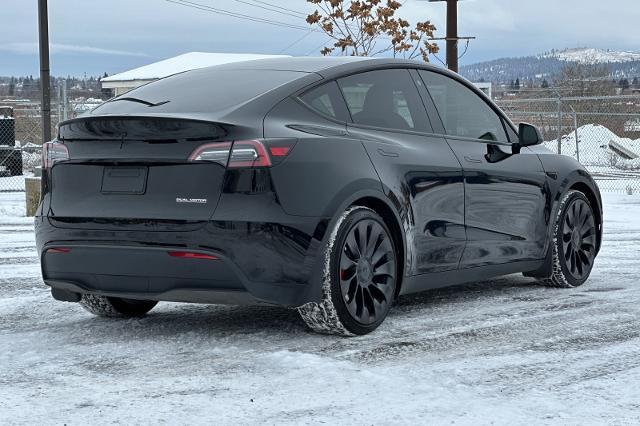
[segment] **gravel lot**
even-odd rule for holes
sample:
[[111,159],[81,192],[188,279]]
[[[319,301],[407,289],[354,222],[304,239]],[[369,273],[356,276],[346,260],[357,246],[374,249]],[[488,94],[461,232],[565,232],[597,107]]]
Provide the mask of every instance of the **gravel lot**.
[[210,306],[163,303],[142,320],[107,320],[93,317],[76,305],[54,301],[41,281],[31,220],[23,217],[23,193],[0,194],[0,424],[347,424],[394,424],[405,423],[452,424],[640,424],[640,262],[640,197],[605,194],[605,241],[590,281],[579,289],[562,290],[539,287],[532,280],[516,275],[402,298],[380,330],[365,337],[339,338],[312,334],[306,330],[294,311],[276,308]]

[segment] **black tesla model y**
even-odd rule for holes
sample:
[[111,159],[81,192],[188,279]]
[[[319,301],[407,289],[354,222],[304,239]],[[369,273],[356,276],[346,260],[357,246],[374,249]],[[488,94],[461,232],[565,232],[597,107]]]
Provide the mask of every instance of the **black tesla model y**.
[[523,123],[517,128],[484,94],[458,75],[422,63],[400,60],[333,57],[256,60],[189,71],[158,80],[111,99],[84,116],[60,124],[57,139],[45,145],[41,203],[35,221],[43,278],[57,300],[77,302],[94,314],[112,317],[142,316],[160,301],[242,304],[272,304],[296,308],[310,329],[345,335],[369,333],[381,324],[399,295],[513,273],[523,273],[553,287],[576,287],[586,282],[602,240],[602,202],[596,184],[584,168],[570,157],[557,155],[543,148],[537,128]]

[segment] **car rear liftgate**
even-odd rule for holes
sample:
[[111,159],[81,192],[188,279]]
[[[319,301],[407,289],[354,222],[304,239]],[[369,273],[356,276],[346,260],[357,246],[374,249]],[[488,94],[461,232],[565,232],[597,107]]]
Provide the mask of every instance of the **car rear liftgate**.
[[[118,220],[155,221],[206,221],[213,215],[220,195],[231,146],[226,129],[221,125],[199,121],[153,118],[96,118],[69,122],[61,126],[58,141],[45,148],[45,158],[49,158],[49,174],[51,189],[50,216],[71,226],[84,221]],[[203,154],[202,145],[211,148]]]

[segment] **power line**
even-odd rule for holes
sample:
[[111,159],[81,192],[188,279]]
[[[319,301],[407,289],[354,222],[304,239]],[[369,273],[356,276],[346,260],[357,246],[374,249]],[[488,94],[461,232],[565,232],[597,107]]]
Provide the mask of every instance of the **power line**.
[[[219,8],[187,0],[164,0],[167,2],[203,11],[250,21],[252,22],[263,23],[276,26],[307,31],[305,35],[283,50],[287,50],[313,32],[319,33],[323,31],[313,28],[309,29],[309,27],[285,22],[248,15]],[[251,0],[251,1],[271,6],[277,9],[281,9],[302,15],[302,12],[298,12],[291,9],[284,8],[259,0]],[[245,4],[280,13],[277,11],[249,3],[247,0],[234,0],[234,1]],[[388,36],[380,35],[380,39],[387,40],[391,39]],[[326,42],[325,43],[314,50],[321,48]],[[301,16],[295,16],[293,17],[301,18]],[[352,28],[352,27],[347,24],[347,27]],[[291,13],[287,15],[293,16]],[[307,56],[313,51],[310,51]]]
[[191,8],[225,16],[229,16],[254,22],[263,23],[281,27],[308,31],[309,28],[294,24],[268,19],[237,13],[222,9],[185,0],[164,0],[168,2]]
[[277,53],[281,54],[285,52],[295,45],[302,41],[304,39],[308,36],[314,32],[314,31],[315,30],[311,29],[301,37],[290,44],[286,47]]
[[305,18],[308,14],[306,13],[291,9],[276,5],[273,4],[265,1],[257,0],[252,0],[253,2],[263,4],[269,6],[286,11],[299,15]]
[[232,0],[236,2],[254,7],[255,7],[272,12],[278,13],[300,19],[302,16],[298,13],[293,13],[281,7],[275,6],[275,8],[264,6],[247,1],[243,0]]
[[304,56],[308,56],[315,51],[317,51],[331,41],[332,40],[325,40],[327,41],[323,41],[323,43],[313,49],[312,49],[306,53],[305,54]]

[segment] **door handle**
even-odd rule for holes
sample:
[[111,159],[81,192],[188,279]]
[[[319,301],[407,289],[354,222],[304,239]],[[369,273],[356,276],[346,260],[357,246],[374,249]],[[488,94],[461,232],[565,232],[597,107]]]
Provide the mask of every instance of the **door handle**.
[[390,157],[397,157],[400,155],[396,152],[388,151],[386,151],[380,148],[377,151],[380,155]]
[[464,156],[465,161],[472,163],[482,163],[482,161],[480,158],[471,156]]

